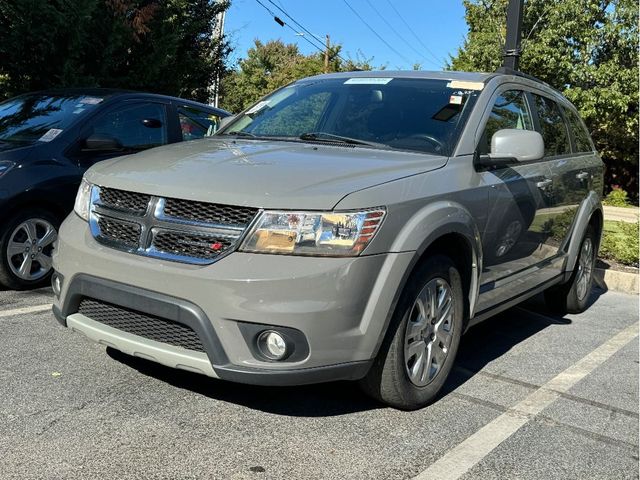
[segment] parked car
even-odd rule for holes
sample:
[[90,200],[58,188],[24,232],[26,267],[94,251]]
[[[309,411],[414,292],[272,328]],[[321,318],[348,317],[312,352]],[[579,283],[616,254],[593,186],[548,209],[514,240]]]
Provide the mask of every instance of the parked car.
[[23,289],[47,284],[51,273],[51,253],[59,224],[70,211],[83,174],[89,167],[103,160],[166,144],[212,135],[228,112],[195,102],[159,95],[104,89],[67,89],[30,93],[0,103],[0,284],[13,289]]
[[473,325],[542,291],[551,307],[560,312],[580,312],[587,308],[602,226],[603,165],[575,108],[559,93],[540,81],[516,73],[402,72],[332,73],[300,80],[260,100],[206,141],[169,146],[94,166],[85,175],[72,213],[62,225],[54,260],[54,312],[60,323],[117,350],[177,368],[231,381],[267,385],[294,385],[335,380],[359,380],[365,391],[385,403],[403,409],[420,408],[433,400],[449,375],[463,332]]

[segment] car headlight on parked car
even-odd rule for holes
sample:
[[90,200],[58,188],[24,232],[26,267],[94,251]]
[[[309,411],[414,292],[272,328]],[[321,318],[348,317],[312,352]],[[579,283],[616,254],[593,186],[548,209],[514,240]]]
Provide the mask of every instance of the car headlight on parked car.
[[315,212],[263,211],[240,248],[241,251],[249,252],[317,256],[358,256],[373,238],[378,230],[385,215],[384,207],[357,212],[329,212],[323,213]]
[[0,177],[1,177],[11,169],[15,166],[15,162],[9,161],[0,161]]
[[91,196],[92,184],[83,178],[77,193],[74,206],[74,210],[76,214],[86,221],[90,220],[89,219],[90,206]]

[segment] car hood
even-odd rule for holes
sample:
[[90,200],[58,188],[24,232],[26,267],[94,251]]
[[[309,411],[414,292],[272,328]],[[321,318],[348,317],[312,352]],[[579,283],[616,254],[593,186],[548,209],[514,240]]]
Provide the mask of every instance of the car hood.
[[284,141],[210,139],[178,143],[99,163],[88,171],[86,177],[90,182],[109,187],[161,196],[253,207],[299,209],[331,209],[347,194],[380,184],[442,167],[446,162],[446,157],[407,152]]

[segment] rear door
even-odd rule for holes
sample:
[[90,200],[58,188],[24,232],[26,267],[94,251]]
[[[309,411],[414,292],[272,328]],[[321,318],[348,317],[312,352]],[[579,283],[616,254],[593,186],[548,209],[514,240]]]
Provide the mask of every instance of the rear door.
[[550,193],[551,208],[545,213],[544,226],[544,233],[547,237],[547,243],[557,256],[564,253],[565,244],[578,210],[580,203],[587,195],[591,175],[587,169],[587,160],[584,154],[577,152],[577,147],[570,134],[568,123],[562,108],[554,99],[541,94],[531,93],[532,102],[535,106],[536,122],[537,128],[542,135],[545,143],[545,158],[551,172],[552,183]]

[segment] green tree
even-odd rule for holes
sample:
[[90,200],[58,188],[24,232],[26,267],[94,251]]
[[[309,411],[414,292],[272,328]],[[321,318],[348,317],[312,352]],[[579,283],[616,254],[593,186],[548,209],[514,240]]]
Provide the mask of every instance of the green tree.
[[[526,0],[524,10],[521,70],[537,77],[559,90],[576,105],[589,128],[597,147],[607,166],[607,185],[622,185],[630,194],[638,195],[638,9],[636,0]],[[467,71],[493,71],[501,65],[506,31],[506,9],[508,0],[464,0],[469,31],[463,45],[451,59],[449,69]]]
[[[239,112],[266,94],[291,82],[304,77],[324,73],[324,55],[321,53],[305,55],[300,52],[297,45],[284,43],[280,40],[274,40],[264,43],[256,39],[254,46],[248,50],[246,57],[239,61],[238,69],[230,71],[223,81],[222,107],[231,111]],[[343,60],[340,56],[340,46],[336,46],[331,49],[329,56],[329,71],[371,70],[372,59],[363,57],[360,52],[355,60],[349,59]]]
[[224,63],[230,49],[226,41],[212,39],[217,14],[228,8],[229,1],[199,0],[12,0],[0,2],[0,98],[12,96],[23,92],[53,87],[93,86],[135,89],[188,97],[205,102],[210,95],[208,89],[218,74],[224,72]]

